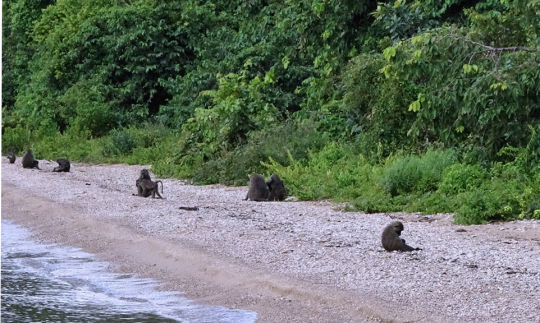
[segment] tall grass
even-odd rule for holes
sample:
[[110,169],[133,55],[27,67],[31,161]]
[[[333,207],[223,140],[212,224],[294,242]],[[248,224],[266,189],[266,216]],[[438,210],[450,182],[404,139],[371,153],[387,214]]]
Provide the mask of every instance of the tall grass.
[[[157,175],[164,177],[190,178],[196,183],[221,183],[246,186],[249,174],[257,172],[266,175],[276,173],[285,181],[288,191],[302,200],[328,199],[348,203],[353,209],[369,212],[411,211],[424,213],[447,212],[456,213],[455,222],[462,224],[473,224],[504,220],[530,218],[540,219],[540,167],[536,162],[535,150],[528,147],[520,149],[506,149],[507,160],[486,166],[476,163],[470,163],[470,158],[453,150],[432,149],[420,154],[397,153],[380,162],[375,162],[366,158],[352,145],[337,143],[319,135],[312,124],[284,123],[272,129],[252,133],[247,143],[232,150],[223,152],[209,159],[188,144],[188,134],[170,130],[162,126],[149,124],[142,128],[128,128],[111,131],[108,136],[93,138],[84,133],[67,133],[44,136],[32,145],[37,159],[55,159],[59,157],[67,157],[74,161],[140,164],[150,164]],[[26,142],[26,136],[32,136],[20,129],[10,135],[14,142]]]
[[429,150],[422,155],[399,154],[389,157],[383,164],[370,164],[363,156],[358,154],[351,147],[331,143],[318,152],[311,153],[307,160],[296,160],[291,155],[287,167],[273,160],[264,164],[270,173],[278,173],[283,178],[291,192],[303,200],[322,199],[330,199],[338,201],[349,201],[355,209],[367,212],[389,212],[402,210],[427,213],[440,212],[456,213],[455,222],[462,224],[473,224],[521,218],[540,218],[540,175],[529,176],[515,164],[506,164],[501,171],[500,166],[487,169],[459,162],[457,154],[452,150]]

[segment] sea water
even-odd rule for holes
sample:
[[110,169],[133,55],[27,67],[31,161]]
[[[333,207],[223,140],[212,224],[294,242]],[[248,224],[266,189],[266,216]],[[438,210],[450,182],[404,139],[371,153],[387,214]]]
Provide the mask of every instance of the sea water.
[[166,292],[157,290],[158,283],[153,280],[140,278],[131,274],[110,273],[108,263],[95,260],[94,256],[75,248],[36,243],[30,239],[30,232],[24,228],[2,219],[1,235],[1,322],[8,322],[213,322],[254,322],[257,316],[255,312],[208,305],[200,305],[180,296],[178,292]]

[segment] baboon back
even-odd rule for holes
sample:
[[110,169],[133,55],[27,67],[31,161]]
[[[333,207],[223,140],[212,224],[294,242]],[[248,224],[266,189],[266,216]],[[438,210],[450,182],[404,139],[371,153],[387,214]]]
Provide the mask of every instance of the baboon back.
[[252,174],[250,177],[250,183],[248,192],[245,200],[260,201],[267,201],[269,194],[269,190],[267,185],[263,176],[259,174]]
[[53,169],[53,172],[69,172],[70,170],[70,161],[67,159],[63,158],[59,158],[56,160],[59,165]]
[[404,239],[400,239],[400,235],[404,228],[403,224],[399,221],[394,221],[384,228],[381,239],[382,244],[385,250],[390,251],[406,251],[419,250],[418,248],[414,248],[406,244]]
[[22,164],[23,168],[35,168],[39,169],[38,165],[38,161],[34,159],[33,153],[32,153],[31,149],[28,149],[22,159]]
[[283,201],[286,197],[286,189],[283,182],[277,174],[272,174],[270,178],[266,183],[268,187],[269,191],[269,195],[268,200],[273,201]]

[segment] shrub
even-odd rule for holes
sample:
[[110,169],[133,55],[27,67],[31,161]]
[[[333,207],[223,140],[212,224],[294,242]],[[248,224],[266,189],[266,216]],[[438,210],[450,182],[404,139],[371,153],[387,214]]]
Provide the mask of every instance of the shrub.
[[105,161],[102,151],[103,143],[106,141],[101,138],[97,139],[89,139],[89,137],[85,135],[72,133],[66,133],[62,134],[58,133],[57,134],[45,137],[41,140],[35,143],[36,149],[35,147],[36,154],[39,154],[39,158],[44,158],[54,160],[60,157],[66,157],[73,161],[84,161],[101,162]]
[[23,150],[30,145],[31,139],[31,132],[30,130],[19,125],[15,127],[7,127],[3,128],[2,139],[2,152],[19,152]]
[[364,194],[357,198],[352,201],[352,205],[358,210],[369,213],[373,213],[390,211],[395,209],[392,203],[392,198],[389,194],[382,190],[366,190]]
[[540,176],[536,174],[532,176],[520,173],[518,166],[507,164],[506,165],[495,167],[490,171],[489,178],[485,178],[483,182],[477,187],[471,187],[467,190],[457,194],[455,197],[458,202],[457,214],[455,218],[456,223],[465,224],[475,224],[484,223],[492,221],[501,221],[522,218],[534,218],[538,216],[538,210],[540,210]]
[[238,147],[230,151],[226,151],[205,162],[199,168],[194,169],[193,178],[198,183],[220,182],[226,184],[245,185],[250,174],[255,173],[263,173],[267,170],[260,162],[268,162],[270,158],[281,165],[286,166],[290,164],[289,153],[291,158],[299,160],[307,158],[309,150],[319,151],[328,140],[327,136],[316,131],[318,124],[310,120],[288,120],[273,127],[269,127],[263,130],[254,131],[250,133],[246,144]]
[[261,130],[267,128],[271,125],[276,124],[279,118],[279,110],[271,103],[265,100],[265,92],[273,82],[273,72],[268,72],[263,81],[259,76],[249,79],[247,70],[243,70],[240,74],[230,73],[219,78],[219,86],[217,90],[206,90],[202,94],[211,97],[213,105],[209,109],[199,108],[195,109],[194,117],[187,120],[187,123],[183,125],[184,130],[194,134],[191,145],[201,147],[207,158],[212,158],[217,153],[233,150],[236,146],[245,144],[247,135],[252,131]]
[[468,165],[459,163],[451,166],[444,172],[442,180],[438,190],[443,193],[452,194],[456,194],[478,188],[488,177],[488,172],[478,165]]
[[520,208],[519,204],[520,194],[516,189],[519,185],[517,181],[510,182],[497,179],[486,184],[481,187],[464,192],[457,197],[461,204],[454,219],[457,224],[476,224],[485,223],[493,221],[499,221],[517,218]]
[[454,151],[428,150],[424,155],[420,156],[411,155],[403,156],[398,155],[389,158],[384,166],[381,177],[381,182],[386,192],[393,196],[415,192],[419,192],[423,193],[436,190],[440,182],[442,172],[456,161],[456,157]]
[[288,189],[301,200],[326,199],[333,199],[341,201],[350,200],[362,195],[368,184],[371,184],[374,178],[373,168],[363,156],[357,154],[350,146],[346,146],[331,142],[318,152],[311,151],[306,159],[296,159],[289,155],[288,167],[272,160],[268,163],[263,163],[268,172],[279,174],[286,183]]
[[103,150],[103,154],[108,157],[118,155],[126,155],[132,152],[132,151],[136,146],[136,142],[127,131],[114,129],[109,133],[110,140],[105,143]]
[[105,94],[106,92],[103,86],[97,86],[102,82],[96,77],[90,80],[82,80],[78,82],[66,91],[60,99],[59,108],[61,116],[70,124],[71,130],[84,133],[88,132],[93,136],[104,136],[119,123],[114,103],[109,101]]
[[124,130],[129,134],[129,136],[136,142],[136,146],[140,148],[144,148],[151,147],[157,145],[167,138],[169,134],[175,134],[171,130],[160,123],[148,122],[144,123],[142,127],[138,127],[132,126]]

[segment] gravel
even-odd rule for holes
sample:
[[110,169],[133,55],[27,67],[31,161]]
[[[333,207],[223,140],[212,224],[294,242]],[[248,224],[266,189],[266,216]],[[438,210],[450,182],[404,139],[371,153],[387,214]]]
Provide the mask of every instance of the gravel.
[[[51,173],[56,162],[40,161],[41,171],[22,169],[19,158],[14,165],[2,160],[2,181],[58,202],[79,205],[87,216],[113,218],[144,233],[165,238],[242,262],[252,267],[351,292],[363,297],[378,299],[383,306],[395,304],[431,316],[443,317],[450,321],[485,322],[540,322],[540,220],[528,220],[472,226],[452,225],[452,214],[437,214],[425,216],[410,213],[370,214],[343,211],[345,205],[322,201],[298,202],[293,199],[283,202],[261,202],[243,201],[248,187],[228,187],[219,185],[195,186],[181,180],[163,179],[165,200],[145,199],[136,196],[135,180],[143,166],[73,164],[71,173]],[[395,219],[403,221],[405,228],[401,236],[412,246],[423,250],[406,253],[384,251],[379,240],[383,227]]]

